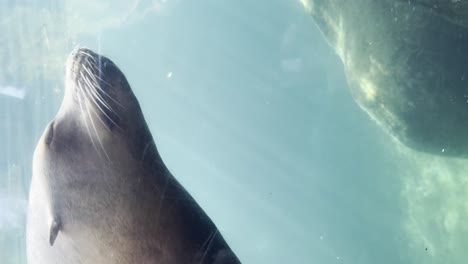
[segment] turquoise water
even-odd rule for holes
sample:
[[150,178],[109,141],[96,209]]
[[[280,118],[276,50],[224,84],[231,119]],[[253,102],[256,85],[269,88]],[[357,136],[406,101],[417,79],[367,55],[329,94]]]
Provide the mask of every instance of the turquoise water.
[[162,157],[172,172],[208,213],[243,263],[463,263],[466,230],[463,220],[467,213],[463,201],[465,183],[458,181],[464,175],[465,162],[432,157],[406,149],[385,133],[352,99],[339,58],[327,44],[300,1],[286,0],[261,1],[173,0],[162,1],[76,1],[25,1],[0,4],[1,29],[5,34],[0,40],[0,145],[3,151],[0,155],[0,258],[3,263],[25,263],[24,242],[24,219],[34,145],[49,120],[55,115],[62,98],[65,57],[77,45],[86,46],[110,57],[125,73],[140,103]]

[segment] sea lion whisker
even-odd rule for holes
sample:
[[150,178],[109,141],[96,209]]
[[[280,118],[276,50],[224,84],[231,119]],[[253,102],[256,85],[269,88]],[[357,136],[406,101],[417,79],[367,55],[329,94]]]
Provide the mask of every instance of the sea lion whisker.
[[80,49],[79,54],[82,54],[88,57],[96,63],[97,63],[95,58],[90,54],[89,53],[82,50],[81,51]]
[[[92,100],[94,104],[105,117],[105,118],[111,122],[113,126],[119,130],[123,130],[122,129],[119,125],[114,119],[115,118],[110,117],[108,113],[106,113],[106,112],[95,99],[92,95],[90,95]],[[111,131],[109,127],[105,123],[100,116],[96,111],[94,111],[95,113],[103,124],[108,130],[109,131]],[[117,116],[119,119],[118,115]]]
[[144,160],[144,158],[149,147],[153,142],[152,140],[150,141],[146,144],[144,149],[143,152],[141,160]]
[[[86,108],[87,110],[88,116],[90,120],[92,126],[96,134],[96,136],[101,147],[105,155],[109,162],[110,161],[111,161],[102,143],[102,141],[94,123],[93,119],[89,110],[90,106],[88,104]],[[90,101],[85,101],[85,103],[91,104]]]
[[[97,153],[99,154],[99,152],[91,134],[86,118],[84,109],[82,104],[80,95],[77,96],[78,99],[78,103],[80,107],[80,115],[85,124],[85,127],[88,133],[88,135],[93,146]],[[77,87],[78,87],[77,92],[79,92],[84,96],[82,93],[82,88],[80,84],[78,84]],[[83,99],[85,99],[84,97]]]
[[160,222],[161,215],[160,213],[164,199],[165,194],[168,184],[169,178],[166,177],[163,189],[160,197],[159,202],[157,213],[157,217],[155,223],[155,227],[157,228]]
[[[96,101],[96,96],[91,95],[94,94],[96,94],[96,91],[91,88],[89,91],[88,89],[88,93],[93,93],[91,94],[90,95],[91,99],[96,107],[99,109],[100,113],[102,113],[114,126],[120,130],[122,130],[122,128],[115,122],[113,118],[111,118],[107,112],[100,106],[100,101]],[[112,113],[116,114],[117,118],[121,118],[112,110],[114,109],[110,108],[107,107],[111,112]],[[102,120],[98,114],[96,113],[97,115],[100,119],[102,122]],[[107,125],[104,126],[109,129],[107,126]]]
[[99,89],[98,85],[94,84],[90,81],[89,82],[90,86],[89,87],[93,92],[98,97],[100,102],[110,111],[114,114],[115,114],[119,117],[118,113],[110,106],[108,102],[106,102],[104,98],[101,94],[102,93],[104,93],[104,91],[100,89]]
[[111,86],[111,84],[103,79],[101,76],[103,72],[101,66],[96,65],[96,68],[98,72],[99,73],[93,76],[98,79],[100,81],[109,86]]
[[[92,59],[93,60],[86,60],[83,64],[83,66],[86,66],[86,64],[88,65],[90,69],[95,69],[99,71],[99,68],[95,58],[88,54]],[[94,75],[96,74],[92,74],[89,72],[90,75]]]
[[99,81],[100,81],[109,86],[111,86],[111,84],[106,81],[101,77],[99,75],[95,75],[92,77],[95,77],[97,79],[96,82]]
[[[119,114],[106,102],[104,100],[100,94],[97,90],[97,85],[93,82],[81,71],[80,73],[84,82],[87,84],[87,90],[90,97],[92,97],[94,103],[99,109],[101,113],[105,115],[108,120],[117,128],[121,130],[123,130],[122,129],[109,114],[103,109],[99,103],[99,102],[119,119],[121,118]],[[89,68],[88,70],[84,65],[83,70],[89,73]],[[99,101],[97,103],[96,99]],[[104,92],[103,90],[100,91]]]
[[91,78],[94,78],[94,82],[96,83],[96,86],[94,86],[106,96],[119,106],[122,108],[124,108],[122,104],[116,100],[111,96],[99,85],[99,81],[103,82],[106,85],[111,86],[111,84],[110,84],[101,78],[100,76],[96,75],[92,75]]
[[214,232],[215,231],[211,232],[209,236],[207,238],[203,243],[200,248],[200,252],[201,250],[205,251],[203,249],[208,242],[209,244],[209,240],[210,242],[212,235],[213,237]]
[[[122,108],[124,108],[124,107],[121,103],[116,100],[103,89],[102,88],[101,86],[97,85],[95,87],[106,96],[111,100],[118,106]],[[99,77],[95,76],[98,78],[101,78]]]
[[84,76],[83,72],[80,72],[81,75],[83,79],[83,81],[85,81],[88,86],[89,89],[87,90],[91,89],[93,91],[93,95],[95,96],[97,100],[101,102],[103,106],[109,110],[109,111],[114,112],[114,110],[109,106],[95,89],[95,88],[89,79],[88,79]]
[[101,82],[110,87],[112,86],[109,82],[105,81],[100,75],[102,74],[102,70],[101,67],[95,64],[93,65],[89,61],[87,62],[91,68],[95,68],[97,69],[99,74],[93,74],[89,69],[85,67],[85,71],[87,72],[89,77],[92,78],[93,82],[94,84],[95,82],[95,87],[106,96],[114,102],[119,106],[123,108],[124,108],[120,103],[111,96],[103,89],[99,83],[100,82]]
[[[105,112],[96,101],[96,100],[89,90],[90,89],[86,89],[86,93],[87,92],[89,96],[87,99],[92,101],[92,103],[98,107],[101,113],[103,113],[108,119],[112,121],[113,120],[109,118]],[[108,131],[112,131],[110,129],[102,119],[100,115],[98,114],[94,108],[95,107],[91,107],[91,108],[94,113],[98,118],[99,120],[104,126]]]
[[[93,72],[89,69],[96,68],[96,66],[91,65],[92,64],[88,61],[84,64],[83,65],[83,70],[87,73],[87,77],[88,81],[94,85],[95,86],[100,87],[100,85],[97,79],[96,78],[96,74],[92,73]],[[90,67],[88,68],[86,64],[90,65],[88,66]],[[106,83],[106,84],[110,86],[110,85]],[[103,92],[105,92],[104,89]]]
[[98,107],[99,111],[117,128],[120,130],[122,130],[118,123],[116,123],[114,119],[111,117],[109,115],[101,106],[100,103],[104,105],[111,113],[116,115],[116,117],[120,119],[120,117],[118,113],[117,113],[100,98],[98,93],[92,85],[90,87],[90,83],[88,81],[88,88],[90,89],[86,89],[88,93],[90,98],[93,102],[96,107]]
[[206,256],[206,255],[210,248],[218,231],[219,230],[214,230],[208,238],[203,245],[201,249],[203,249],[204,245],[206,245],[206,242],[209,241],[207,246],[203,253],[202,258],[200,260],[200,264],[202,264]]
[[81,100],[79,100],[80,108],[81,108],[82,118],[85,124],[86,129],[88,133],[88,135],[95,150],[98,154],[100,156],[102,155],[101,154],[94,140],[86,117],[87,114],[89,118],[97,137],[106,157],[110,160],[103,146],[98,133],[95,126],[89,110],[90,104],[88,97],[85,95],[84,90],[85,90],[80,83],[78,86],[78,90],[81,94],[83,98],[83,102],[84,106],[83,108],[82,105]]
[[88,74],[89,78],[91,78],[93,79],[94,87],[98,90],[104,95],[106,96],[114,102],[119,106],[123,108],[123,106],[116,100],[111,96],[100,86],[98,80],[95,78],[98,78],[106,84],[110,86],[110,85],[99,77],[94,74],[92,74],[90,70],[86,67],[83,67],[83,68]]
[[86,90],[90,90],[92,92],[91,96],[96,97],[97,100],[102,103],[103,106],[109,110],[111,110],[110,106],[104,100],[100,94],[98,93],[94,87],[94,84],[88,79],[84,77],[85,78],[84,81],[87,86],[88,89]]

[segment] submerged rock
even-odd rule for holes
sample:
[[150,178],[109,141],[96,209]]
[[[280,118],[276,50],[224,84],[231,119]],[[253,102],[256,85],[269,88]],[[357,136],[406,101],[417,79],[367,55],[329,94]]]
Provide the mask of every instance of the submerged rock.
[[418,0],[409,1],[399,0],[384,0],[380,1],[368,0],[301,0],[326,38],[343,62],[349,86],[355,101],[388,132],[409,147],[425,152],[447,156],[468,157],[468,3],[464,1]]

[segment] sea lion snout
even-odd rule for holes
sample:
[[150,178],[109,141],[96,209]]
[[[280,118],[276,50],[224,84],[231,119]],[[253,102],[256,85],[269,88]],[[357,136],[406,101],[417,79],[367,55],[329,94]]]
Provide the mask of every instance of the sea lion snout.
[[109,59],[106,57],[98,54],[86,48],[75,48],[70,54],[67,59],[66,67],[67,71],[67,77],[73,79],[75,82],[82,79],[87,77],[91,77],[95,78],[102,84],[108,83],[111,80],[121,74],[118,70],[117,66]]
[[67,58],[66,69],[66,74],[65,105],[73,104],[82,114],[87,119],[92,119],[92,116],[98,116],[95,121],[103,123],[109,128],[117,127],[120,119],[120,116],[124,114],[122,111],[125,99],[120,97],[127,96],[131,90],[129,85],[123,74],[111,60],[88,49],[84,48],[75,48]]

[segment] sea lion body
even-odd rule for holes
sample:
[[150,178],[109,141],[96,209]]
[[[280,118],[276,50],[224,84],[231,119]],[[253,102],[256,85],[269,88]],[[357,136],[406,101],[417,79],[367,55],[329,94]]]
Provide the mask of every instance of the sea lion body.
[[325,38],[343,63],[347,85],[352,96],[358,105],[388,134],[407,147],[426,153],[445,157],[468,158],[468,138],[465,133],[468,129],[467,87],[468,35],[468,1],[418,0],[355,0],[351,1],[337,0],[301,0]]
[[89,50],[80,48],[73,51],[67,62],[66,87],[63,103],[54,120],[50,122],[37,145],[33,161],[33,175],[30,190],[27,231],[27,243],[28,263],[119,263],[123,264],[140,263],[174,264],[193,263],[240,263],[223,238],[214,224],[190,195],[169,172],[159,155],[138,103],[124,75],[112,61]]

